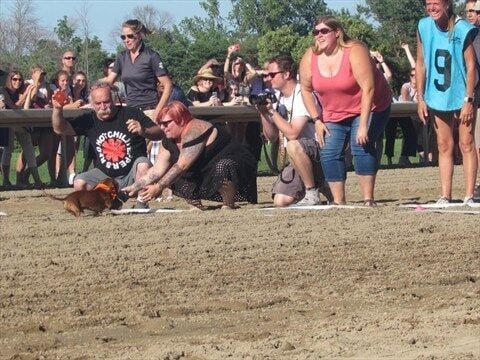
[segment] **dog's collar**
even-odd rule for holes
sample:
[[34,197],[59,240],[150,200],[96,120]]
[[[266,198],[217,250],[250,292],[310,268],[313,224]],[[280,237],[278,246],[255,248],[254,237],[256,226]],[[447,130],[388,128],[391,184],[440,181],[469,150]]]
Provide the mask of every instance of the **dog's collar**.
[[117,191],[113,188],[108,186],[103,183],[99,182],[94,188],[94,190],[101,190],[110,193],[111,198],[114,199],[117,197]]

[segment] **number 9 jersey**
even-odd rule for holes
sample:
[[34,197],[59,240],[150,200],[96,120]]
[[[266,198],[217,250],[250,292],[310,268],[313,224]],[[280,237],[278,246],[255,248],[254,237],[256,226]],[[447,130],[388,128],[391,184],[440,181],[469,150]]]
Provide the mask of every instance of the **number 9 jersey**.
[[473,94],[466,94],[466,68],[464,58],[464,49],[469,40],[472,41],[477,34],[478,30],[465,20],[457,17],[452,31],[441,31],[430,16],[419,20],[418,30],[423,49],[423,54],[426,72],[424,100],[429,108],[439,111],[453,111],[461,109],[466,96],[470,96]]

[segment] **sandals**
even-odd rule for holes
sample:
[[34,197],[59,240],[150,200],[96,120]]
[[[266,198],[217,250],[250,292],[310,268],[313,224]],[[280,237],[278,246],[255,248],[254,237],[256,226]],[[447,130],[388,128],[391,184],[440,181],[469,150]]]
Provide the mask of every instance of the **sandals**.
[[376,207],[378,206],[376,202],[372,199],[367,199],[369,200],[364,200],[363,205],[363,206],[368,207]]

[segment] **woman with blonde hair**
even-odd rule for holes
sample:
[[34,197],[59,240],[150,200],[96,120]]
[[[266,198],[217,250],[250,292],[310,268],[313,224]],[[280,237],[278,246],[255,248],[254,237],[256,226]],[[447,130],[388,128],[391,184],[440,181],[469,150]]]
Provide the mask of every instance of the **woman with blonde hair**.
[[472,42],[478,31],[473,25],[455,15],[452,0],[426,0],[424,3],[429,16],[420,20],[418,25],[417,42],[416,80],[418,95],[418,116],[424,124],[431,120],[436,133],[439,156],[439,166],[442,197],[436,202],[441,205],[450,203],[452,198],[452,181],[454,165],[453,158],[454,141],[453,136],[453,129],[456,122],[459,126],[459,144],[463,159],[465,186],[465,193],[464,204],[470,204],[474,202],[473,197],[478,164],[474,141],[474,136],[476,105],[474,97],[476,81],[476,59]]
[[[375,142],[382,134],[389,117],[392,95],[388,84],[384,76],[375,66],[365,45],[359,41],[350,39],[337,19],[330,16],[318,18],[312,32],[316,44],[307,50],[301,61],[300,72],[300,80],[303,100],[307,109],[315,123],[317,138],[322,148],[321,155],[322,168],[333,195],[335,205],[346,203],[345,192],[346,171],[345,158],[345,143],[350,142],[356,172],[358,176],[365,206],[375,206],[374,187],[378,165]],[[318,112],[311,93],[316,95],[322,107],[322,112]]]

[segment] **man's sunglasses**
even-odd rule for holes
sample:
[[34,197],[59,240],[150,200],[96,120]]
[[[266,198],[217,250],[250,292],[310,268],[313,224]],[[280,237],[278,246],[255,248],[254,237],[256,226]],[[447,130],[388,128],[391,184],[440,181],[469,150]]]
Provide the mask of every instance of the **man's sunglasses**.
[[320,34],[325,35],[333,31],[333,29],[323,28],[319,29],[313,29],[312,32],[313,35],[316,36]]
[[282,73],[285,71],[278,71],[274,72],[271,72],[263,74],[263,77],[268,77],[272,78],[276,75],[280,73]]
[[136,35],[134,34],[129,34],[125,35],[122,35],[119,37],[123,40],[127,39],[126,38],[130,39],[134,39]]
[[76,60],[76,57],[74,56],[65,56],[64,59],[69,60]]

